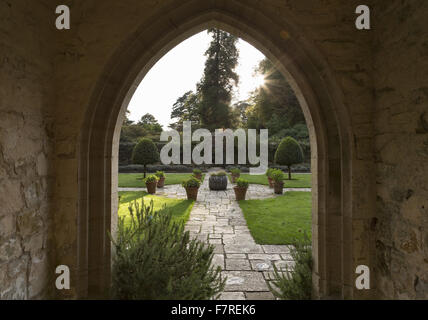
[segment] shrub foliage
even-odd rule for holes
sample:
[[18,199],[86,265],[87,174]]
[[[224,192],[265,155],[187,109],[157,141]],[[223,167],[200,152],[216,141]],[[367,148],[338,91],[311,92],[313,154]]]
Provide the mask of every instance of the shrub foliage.
[[185,188],[199,188],[201,184],[201,181],[194,177],[190,177],[189,179],[185,180],[182,182],[182,186]]
[[248,188],[249,186],[249,181],[245,179],[241,178],[238,178],[236,181],[236,183],[237,187],[244,188]]
[[274,264],[274,276],[273,285],[268,282],[268,286],[275,297],[286,300],[310,300],[312,291],[312,269],[313,263],[312,256],[311,241],[308,235],[305,232],[303,239],[295,240],[290,250],[290,254],[295,262],[295,265],[293,269],[286,268],[285,270],[279,270]]
[[167,208],[154,213],[152,200],[149,206],[141,205],[136,202],[130,205],[129,210],[131,215],[130,222],[125,223],[125,219],[120,217],[118,223],[118,230],[116,239],[111,239],[115,248],[116,253],[113,259],[112,286],[112,295],[113,299],[160,300],[192,300],[216,298],[224,288],[225,280],[220,279],[220,266],[215,271],[211,266],[213,255],[213,247],[197,240],[190,240],[189,233],[184,231],[183,223],[178,224],[171,221],[171,215]]
[[145,183],[153,183],[158,181],[158,177],[155,175],[149,175],[148,177],[144,179]]

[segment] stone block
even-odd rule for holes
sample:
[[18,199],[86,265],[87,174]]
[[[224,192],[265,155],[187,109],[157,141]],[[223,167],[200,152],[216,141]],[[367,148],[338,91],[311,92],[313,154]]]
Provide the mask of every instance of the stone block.
[[227,277],[225,291],[267,291],[269,290],[265,281],[263,277],[262,273],[251,271],[224,271],[221,275]]
[[251,270],[251,267],[249,261],[246,259],[233,259],[227,258],[226,261],[226,270]]

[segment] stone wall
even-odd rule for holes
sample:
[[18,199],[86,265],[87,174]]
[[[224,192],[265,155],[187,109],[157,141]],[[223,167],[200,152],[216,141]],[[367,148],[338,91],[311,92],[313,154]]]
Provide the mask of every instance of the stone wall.
[[[344,283],[347,291],[346,296],[353,297],[353,273],[343,274],[341,259],[345,259],[348,271],[356,264],[371,264],[371,249],[369,234],[369,224],[374,206],[374,177],[370,173],[373,168],[373,150],[372,127],[373,103],[371,75],[372,61],[370,46],[371,32],[357,31],[354,25],[357,1],[302,1],[264,0],[257,3],[248,0],[230,1],[138,1],[134,0],[120,1],[106,1],[100,3],[95,1],[71,2],[72,30],[59,33],[58,53],[56,60],[56,90],[61,99],[61,107],[57,109],[55,117],[55,135],[56,139],[55,162],[56,178],[55,195],[56,219],[63,222],[57,224],[57,261],[71,266],[72,274],[76,274],[77,238],[78,226],[72,222],[77,221],[78,183],[79,139],[87,117],[87,112],[91,106],[96,85],[108,86],[110,91],[121,90],[116,78],[102,83],[108,75],[107,69],[117,67],[110,61],[115,54],[120,60],[120,47],[126,55],[133,47],[123,45],[129,40],[147,44],[147,54],[156,55],[148,42],[152,36],[141,29],[157,13],[169,14],[176,7],[188,7],[193,11],[200,6],[202,12],[211,8],[238,15],[252,14],[250,7],[257,6],[257,10],[277,20],[288,18],[292,21],[294,30],[298,30],[296,41],[307,41],[316,51],[307,53],[314,56],[320,55],[322,59],[316,60],[316,67],[325,79],[330,78],[335,82],[337,92],[331,93],[340,97],[336,104],[343,106],[336,116],[331,114],[324,119],[326,128],[334,128],[339,120],[345,131],[330,133],[344,137],[351,132],[352,138],[343,148],[352,149],[352,154],[346,155],[347,159],[340,160],[341,154],[339,138],[329,144],[336,157],[329,160],[332,171],[341,168],[349,172],[344,178],[350,186],[342,190],[339,182],[331,186],[330,194],[337,194],[334,209],[328,213],[328,223],[334,226],[335,232],[327,235],[328,248],[327,258],[336,267],[327,274],[336,291],[341,291]],[[164,27],[166,31],[177,28],[177,24],[186,16],[181,9]],[[342,192],[347,193],[349,205],[341,208]],[[267,35],[279,37],[280,33],[273,35],[267,23],[262,31]],[[361,291],[354,296],[366,297]],[[336,179],[341,173],[332,172]],[[343,225],[347,225],[347,230],[342,233]],[[345,243],[351,249],[342,249]],[[95,125],[94,130],[104,129]],[[91,145],[91,149],[103,146]],[[361,243],[352,247],[352,242]],[[358,199],[351,204],[351,199]]]
[[[84,294],[75,275],[80,263],[87,258],[87,252],[78,251],[79,242],[88,240],[77,235],[90,217],[79,216],[79,205],[93,200],[93,190],[88,190],[88,198],[82,197],[79,187],[87,181],[80,181],[82,166],[80,155],[84,153],[81,133],[85,130],[105,130],[96,120],[94,127],[86,128],[95,93],[99,86],[120,89],[117,79],[108,78],[109,83],[103,83],[109,74],[113,55],[120,58],[120,49],[131,51],[139,46],[125,46],[126,42],[138,41],[143,47],[154,35],[136,33],[157,13],[167,14],[179,6],[203,10],[214,8],[244,17],[256,11],[276,21],[286,19],[298,33],[296,39],[315,49],[308,53],[319,73],[307,76],[335,82],[333,95],[342,108],[323,120],[326,127],[331,128],[340,124],[344,130],[336,133],[340,138],[352,133],[348,145],[340,145],[343,140],[329,140],[329,147],[338,158],[330,159],[330,174],[334,176],[341,167],[343,185],[329,185],[329,190],[321,190],[337,196],[336,208],[326,213],[336,232],[327,235],[327,260],[341,259],[328,275],[329,281],[342,291],[343,297],[428,298],[428,199],[428,85],[424,85],[428,72],[428,39],[426,21],[428,6],[425,0],[373,1],[372,31],[357,31],[354,26],[355,8],[361,1],[265,0],[256,2],[251,0],[146,0],[62,1],[71,7],[71,30],[59,31],[54,28],[56,0],[0,0],[0,298],[45,298],[50,296],[54,275],[53,266],[65,264],[71,267],[72,289],[64,295],[72,298]],[[357,263],[373,266],[373,295],[353,291],[353,273],[344,274],[343,269],[352,270]],[[174,30],[186,13],[183,9],[171,18],[162,31]],[[112,143],[115,123],[111,123],[105,139],[100,144]],[[156,56],[157,52],[147,44],[147,55]],[[265,24],[264,35],[272,37],[272,30]],[[288,30],[278,35],[286,40],[292,33]],[[105,153],[99,163],[110,161]],[[106,175],[101,171],[93,171],[90,175]],[[93,143],[90,148],[106,147]],[[348,148],[351,154],[339,154]],[[99,203],[100,209],[111,204]]]
[[52,118],[50,111],[54,97],[51,82],[52,71],[51,46],[52,38],[48,23],[44,24],[39,22],[52,20],[52,14],[48,15],[48,8],[43,2],[14,1],[2,1],[0,3],[0,299],[21,299],[46,297],[49,271],[49,259],[51,252],[49,237],[52,221],[50,214],[53,139]]
[[375,9],[376,15],[373,21],[375,30],[374,51],[375,56],[374,67],[376,110],[375,144],[376,152],[376,171],[377,219],[376,232],[377,280],[380,297],[402,299],[428,298],[428,31],[427,22],[428,2],[423,0],[406,0],[404,1],[389,1]]

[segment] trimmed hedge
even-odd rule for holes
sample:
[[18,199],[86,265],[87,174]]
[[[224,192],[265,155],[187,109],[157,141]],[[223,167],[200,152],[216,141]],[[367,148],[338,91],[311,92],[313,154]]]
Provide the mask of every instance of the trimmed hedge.
[[[192,173],[196,165],[164,165],[160,164],[158,165],[147,165],[146,170],[149,173],[154,173],[157,171],[171,172],[178,173]],[[144,173],[143,165],[121,165],[118,167],[119,173]],[[295,165],[291,168],[293,173],[311,173],[310,164],[306,163]],[[198,165],[197,167],[205,171],[210,168],[215,167],[221,167],[228,172],[232,168],[238,167],[235,165],[218,166],[220,165]],[[250,166],[239,166],[241,173],[248,173]],[[270,168],[274,168],[279,169],[286,171],[288,167],[285,166],[271,165]]]
[[[131,157],[132,159],[132,152],[136,144],[135,142],[120,142],[119,147],[119,162],[120,166],[132,164]],[[268,146],[268,158],[270,163],[273,163],[275,153],[279,145],[279,142],[271,141]],[[304,156],[304,162],[310,162],[310,148],[309,143],[302,143],[300,140],[299,143],[301,145]],[[168,143],[166,142],[153,141],[160,153],[162,148]],[[238,151],[238,146],[236,142],[235,147],[235,156],[236,164],[232,166],[237,167]],[[195,146],[200,142],[192,142],[192,151]],[[183,157],[183,152],[181,147],[180,150],[180,159],[184,158]],[[213,153],[212,158],[214,162],[215,156],[215,149],[213,146]],[[226,155],[224,152],[224,164]],[[259,146],[257,144],[257,150],[259,150]]]

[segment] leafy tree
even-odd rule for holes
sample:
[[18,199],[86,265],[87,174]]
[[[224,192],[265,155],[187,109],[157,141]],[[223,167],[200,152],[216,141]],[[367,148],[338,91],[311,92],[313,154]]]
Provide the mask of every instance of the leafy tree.
[[[120,142],[132,142],[136,143],[139,139],[143,137],[147,137],[153,139],[158,139],[160,134],[162,131],[162,126],[158,122],[153,115],[149,114],[145,114],[138,123],[134,123],[134,122],[128,119],[128,115],[125,119],[121,131]],[[130,113],[127,110],[127,115]]]
[[201,95],[201,100],[199,106],[199,116],[203,127],[212,131],[218,128],[231,128],[230,106],[234,85],[238,84],[239,78],[234,70],[237,65],[239,53],[236,47],[237,37],[218,29],[209,29],[208,32],[212,37],[212,41],[208,49],[205,54],[207,58],[205,65],[204,74],[202,79],[198,86],[198,90]]
[[162,132],[162,126],[161,126],[153,115],[149,113],[144,114],[141,119],[138,123],[138,125],[148,132],[154,134],[158,134]]
[[285,137],[279,145],[274,157],[275,163],[282,165],[286,165],[288,168],[288,177],[291,181],[291,165],[301,163],[303,160],[303,155],[302,150],[300,146],[296,140],[291,137]]
[[233,105],[232,112],[234,115],[233,119],[234,117],[235,125],[232,127],[235,128],[239,127],[248,128],[248,120],[247,111],[250,106],[249,102],[245,101],[239,101]]
[[153,164],[159,161],[160,157],[159,158],[159,153],[157,148],[153,141],[147,138],[142,138],[136,145],[133,151],[132,158],[132,162],[135,164],[140,164],[144,166],[144,179],[146,176],[146,164]]
[[296,96],[290,85],[282,74],[269,59],[265,59],[260,62],[257,72],[265,77],[265,84],[256,90],[257,94],[255,101],[260,109],[260,115],[265,123],[269,121],[273,115],[275,115],[282,120],[285,120],[291,127],[298,123],[302,123],[305,124],[304,116]]
[[198,111],[199,105],[199,95],[192,91],[188,91],[182,96],[177,99],[173,106],[171,114],[171,119],[177,119],[177,121],[171,124],[170,123],[170,127],[181,132],[183,129],[183,121],[191,121],[192,127],[197,128],[200,122],[200,119]]
[[297,124],[305,124],[304,116],[298,101],[292,89],[284,77],[270,60],[265,59],[260,62],[256,72],[265,78],[265,84],[255,90],[249,100],[250,106],[246,107],[245,115],[247,119],[247,128],[261,129],[264,128],[269,129],[270,136],[277,135],[282,129],[286,129],[294,126]]
[[141,137],[148,135],[148,132],[142,127],[138,125],[134,124],[129,124],[131,125],[123,125],[122,128],[121,132],[120,141],[122,143],[128,142],[129,143],[138,141]]
[[130,111],[128,110],[126,110],[125,118],[123,124],[124,126],[128,126],[133,124],[134,122],[128,118],[128,117],[130,113]]

